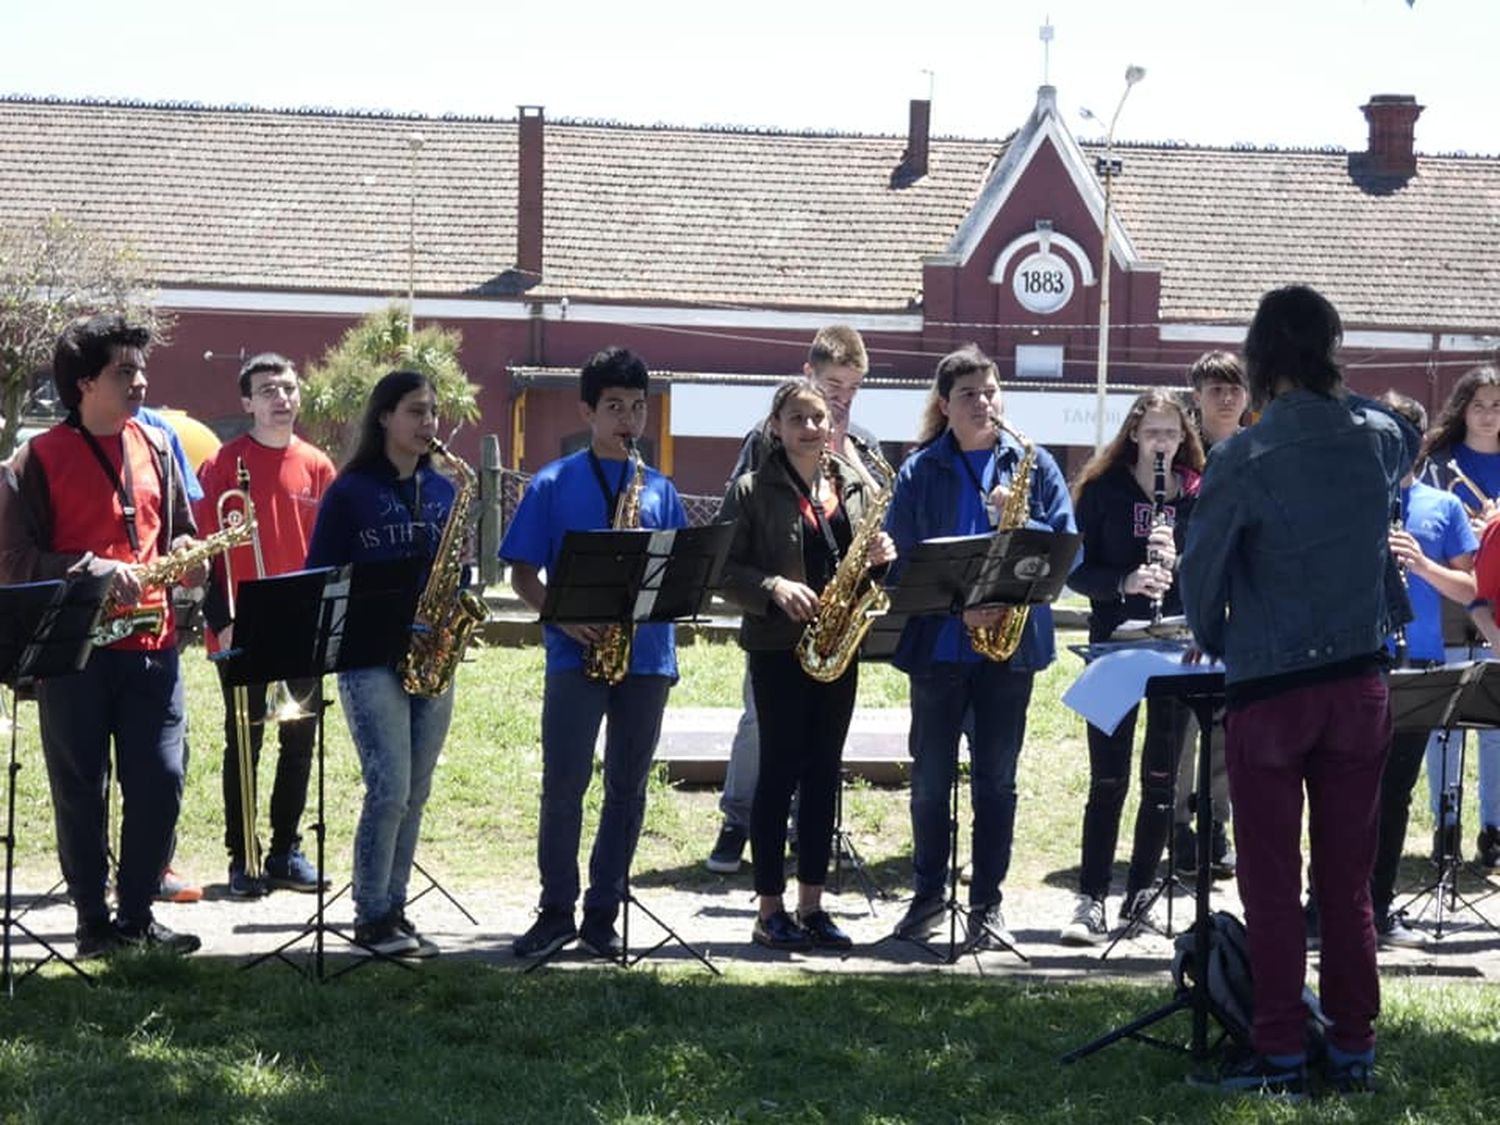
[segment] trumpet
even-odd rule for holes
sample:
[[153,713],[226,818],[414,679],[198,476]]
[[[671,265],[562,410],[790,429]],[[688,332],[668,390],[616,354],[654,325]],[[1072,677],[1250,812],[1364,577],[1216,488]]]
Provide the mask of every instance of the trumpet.
[[1486,494],[1459,466],[1456,459],[1450,457],[1445,466],[1452,476],[1447,490],[1457,496],[1458,486],[1466,487],[1479,502],[1478,508],[1459,498],[1471,520],[1485,518],[1485,509],[1491,505],[1494,499]]

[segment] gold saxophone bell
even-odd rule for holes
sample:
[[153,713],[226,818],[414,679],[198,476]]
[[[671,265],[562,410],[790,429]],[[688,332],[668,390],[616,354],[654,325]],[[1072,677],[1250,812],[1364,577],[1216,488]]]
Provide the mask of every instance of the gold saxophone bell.
[[[998,451],[1001,433],[1009,431],[1023,447],[1023,455],[1008,487],[1004,504],[1000,511],[996,530],[1010,530],[1024,526],[1029,512],[1030,480],[1036,458],[1035,447],[1031,440],[1013,426],[997,416],[993,419],[997,428],[996,446]],[[1011,658],[1019,646],[1029,614],[1028,606],[1008,606],[1002,610],[1000,619],[994,626],[971,628],[968,632],[971,647],[980,655],[992,661],[1003,662]]]
[[[633,643],[633,626],[617,622],[606,625],[603,637],[585,650],[583,670],[588,680],[614,685],[622,683],[628,673]],[[630,480],[618,499],[611,523],[612,530],[633,529],[640,527],[641,498],[644,485],[644,464],[633,438],[627,438],[625,443],[629,457],[627,464]]]

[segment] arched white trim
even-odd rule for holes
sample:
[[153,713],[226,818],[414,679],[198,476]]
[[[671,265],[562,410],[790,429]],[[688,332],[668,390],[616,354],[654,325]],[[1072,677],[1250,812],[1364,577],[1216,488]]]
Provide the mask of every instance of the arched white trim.
[[989,276],[991,283],[1004,283],[1011,263],[1019,254],[1033,246],[1045,248],[1049,244],[1067,253],[1073,260],[1085,287],[1094,285],[1095,277],[1091,260],[1082,246],[1067,236],[1053,231],[1035,230],[1019,237],[1002,249]]

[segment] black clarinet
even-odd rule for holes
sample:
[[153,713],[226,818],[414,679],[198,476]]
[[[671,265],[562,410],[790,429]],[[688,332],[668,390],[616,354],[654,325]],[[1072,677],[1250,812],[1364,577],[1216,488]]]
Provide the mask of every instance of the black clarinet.
[[[1166,479],[1165,456],[1163,452],[1158,451],[1154,455],[1153,504],[1152,531],[1166,524]],[[1164,596],[1164,592],[1159,592],[1152,597],[1152,625],[1159,625],[1161,621]],[[1162,560],[1160,552],[1153,547],[1148,549],[1148,562],[1152,565],[1160,565]]]

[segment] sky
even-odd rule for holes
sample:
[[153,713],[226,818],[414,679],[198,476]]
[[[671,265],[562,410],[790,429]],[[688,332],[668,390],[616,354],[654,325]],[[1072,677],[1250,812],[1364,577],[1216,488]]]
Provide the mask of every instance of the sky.
[[[1364,149],[1368,130],[1359,108],[1374,93],[1412,94],[1426,108],[1415,129],[1420,152],[1500,153],[1500,101],[1492,82],[1494,44],[1500,41],[1500,0],[1014,0],[890,2],[886,0],[760,0],[744,5],[698,0],[506,0],[485,5],[469,0],[257,0],[135,0],[71,0],[63,9],[31,0],[0,0],[0,93],[48,96],[513,117],[518,104],[543,105],[548,117],[884,134],[905,133],[909,98],[931,96],[933,133],[969,137],[1003,137],[1023,121],[1045,76],[1058,90],[1059,104],[1080,139],[1102,138],[1104,128],[1078,115],[1085,106],[1107,121],[1120,101],[1129,64],[1147,71],[1120,110],[1118,140]],[[1053,26],[1047,70],[1038,29]]]

